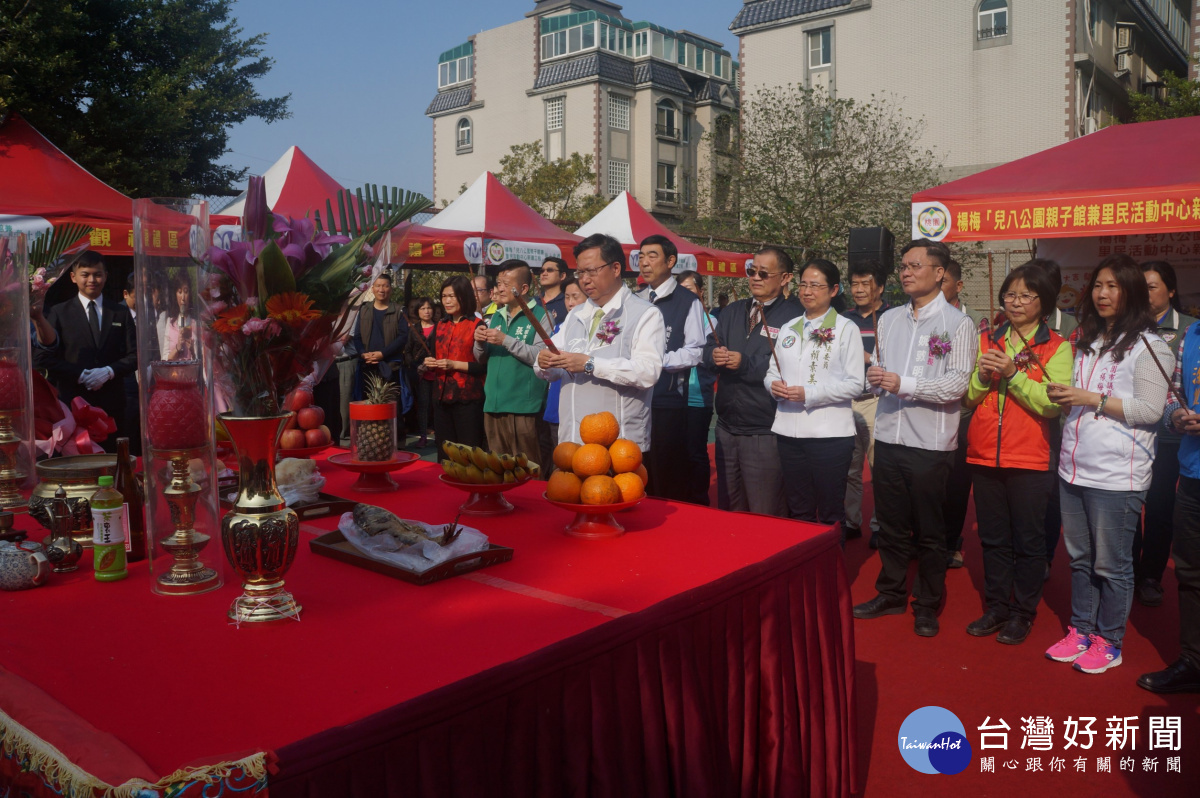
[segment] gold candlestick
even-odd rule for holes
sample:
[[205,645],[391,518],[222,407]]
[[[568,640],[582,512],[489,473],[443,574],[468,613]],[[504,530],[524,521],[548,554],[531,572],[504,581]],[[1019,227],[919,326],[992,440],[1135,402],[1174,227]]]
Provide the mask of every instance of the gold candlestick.
[[20,469],[19,454],[22,441],[17,433],[14,423],[14,418],[21,410],[2,410],[0,414],[0,509],[23,506],[25,502],[20,492],[20,485],[28,475]]
[[220,586],[217,572],[200,561],[200,554],[210,540],[210,536],[195,531],[195,508],[202,488],[191,479],[189,465],[192,458],[204,456],[206,447],[192,449],[172,450],[151,450],[156,457],[168,460],[171,471],[170,485],[162,492],[169,506],[174,533],[161,539],[160,546],[174,558],[171,568],[157,577],[161,593],[172,595],[192,595],[206,592]]

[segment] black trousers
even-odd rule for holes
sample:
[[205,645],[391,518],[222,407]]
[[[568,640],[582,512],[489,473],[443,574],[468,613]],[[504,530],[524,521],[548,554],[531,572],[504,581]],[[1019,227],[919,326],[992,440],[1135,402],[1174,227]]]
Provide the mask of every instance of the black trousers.
[[979,536],[981,541],[984,572],[984,596],[986,609],[1001,618],[1018,616],[1033,620],[1041,597],[1046,557],[1044,527],[1045,510],[1049,492],[1057,486],[1057,480],[1050,472],[1011,468],[1000,468],[972,465],[973,480]]
[[1170,555],[1174,526],[1173,522],[1177,484],[1180,474],[1179,452],[1180,440],[1173,437],[1167,438],[1160,434],[1157,439],[1155,456],[1152,465],[1152,479],[1145,498],[1144,519],[1139,519],[1135,530],[1133,544],[1133,560],[1135,581],[1149,578],[1161,581]]
[[688,441],[687,413],[685,407],[675,408],[651,408],[650,450],[647,454],[647,467],[649,479],[647,487],[647,494],[654,497],[678,501],[687,501],[690,464],[687,457]]
[[1179,592],[1181,656],[1196,668],[1200,668],[1200,480],[1181,475],[1179,479],[1175,505],[1173,557]]
[[879,534],[881,569],[875,585],[878,593],[896,600],[907,598],[907,570],[915,550],[918,561],[918,572],[914,590],[913,610],[936,611],[942,599],[947,559],[945,524],[943,510],[947,480],[955,455],[954,451],[933,451],[875,441],[875,466],[873,474],[873,489],[880,529]]
[[840,524],[845,518],[845,495],[850,463],[853,455],[855,436],[828,438],[796,438],[779,435],[777,443],[781,467],[784,477],[784,488],[789,518],[815,523]]
[[688,407],[686,412],[687,418],[687,453],[690,466],[687,489],[687,501],[706,506],[710,505],[709,491],[711,482],[711,465],[708,449],[708,440],[713,411],[713,407]]
[[943,509],[946,527],[946,544],[948,553],[961,551],[968,503],[972,488],[972,470],[967,464],[967,432],[973,413],[965,409],[961,414],[958,435],[958,444],[953,465],[948,478]]
[[[1044,520],[1044,529],[1046,556],[1047,563],[1052,563],[1061,535],[1061,523],[1060,492],[1056,487],[1052,487],[1047,502]],[[1056,485],[1060,457],[1062,433],[1062,420],[1058,419],[1051,422],[1049,471],[1053,476],[1052,480]]]
[[448,403],[439,401],[434,403],[434,428],[439,462],[445,460],[446,456],[442,448],[442,443],[447,440],[473,447],[487,448],[487,440],[484,426],[483,399],[473,401]]

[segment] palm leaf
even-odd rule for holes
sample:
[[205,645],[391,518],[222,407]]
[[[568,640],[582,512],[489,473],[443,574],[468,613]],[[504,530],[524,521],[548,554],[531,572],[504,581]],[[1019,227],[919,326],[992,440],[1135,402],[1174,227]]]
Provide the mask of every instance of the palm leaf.
[[[87,225],[74,223],[53,227],[50,233],[38,236],[30,248],[29,259],[31,269],[45,268],[49,269],[56,264],[68,249],[90,234],[93,228]],[[72,262],[87,248],[83,246],[76,252],[71,252],[69,256]]]

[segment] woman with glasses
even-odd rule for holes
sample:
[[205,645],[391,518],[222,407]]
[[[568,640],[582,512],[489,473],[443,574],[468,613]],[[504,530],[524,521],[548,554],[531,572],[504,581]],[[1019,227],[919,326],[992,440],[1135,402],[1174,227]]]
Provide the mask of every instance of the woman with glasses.
[[485,363],[478,362],[474,355],[474,329],[483,323],[476,315],[475,293],[471,280],[460,274],[446,279],[442,284],[440,296],[444,317],[438,322],[433,338],[433,355],[424,359],[424,367],[436,375],[433,389],[434,429],[439,461],[446,458],[442,445],[447,440],[473,447],[487,447],[483,416]]
[[784,323],[763,384],[777,403],[774,424],[789,516],[797,520],[838,525],[843,546],[845,541],[843,526],[845,492],[856,434],[851,402],[863,392],[865,366],[859,328],[830,306],[840,289],[840,274],[832,262],[819,259],[807,262],[795,290],[805,313]]
[[1001,285],[999,298],[1005,320],[994,331],[981,333],[976,367],[969,382],[964,404],[974,410],[967,433],[966,460],[972,472],[978,530],[983,551],[985,615],[966,626],[969,634],[980,637],[998,633],[997,642],[1012,645],[1022,643],[1029,634],[1042,593],[1046,553],[1043,523],[1049,494],[1055,486],[1050,467],[1050,437],[1056,430],[1060,408],[1047,397],[1047,384],[1069,382],[1072,365],[1071,345],[1047,327],[1043,317],[1054,309],[1055,291],[1044,271],[1029,262],[1012,271]]
[[1064,541],[1071,561],[1071,618],[1067,635],[1045,653],[1052,660],[1074,663],[1074,669],[1096,674],[1121,664],[1121,647],[1134,589],[1132,553],[1133,535],[1151,478],[1157,428],[1161,426],[1168,386],[1159,368],[1171,375],[1175,356],[1157,333],[1145,277],[1135,260],[1123,254],[1103,259],[1089,280],[1090,290],[1083,293],[1078,312],[1079,322],[1072,385],[1050,384],[1048,398],[1063,407],[1066,417],[1058,472]]

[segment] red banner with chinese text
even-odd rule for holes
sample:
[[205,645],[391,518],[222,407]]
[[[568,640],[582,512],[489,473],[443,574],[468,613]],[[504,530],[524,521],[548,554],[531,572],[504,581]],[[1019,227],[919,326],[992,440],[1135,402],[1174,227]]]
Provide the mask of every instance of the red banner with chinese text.
[[980,199],[913,202],[913,237],[924,237],[947,242],[1162,233],[1200,230],[1200,193],[1182,192],[1136,192],[1138,193],[1037,198],[1001,199],[984,197]]

